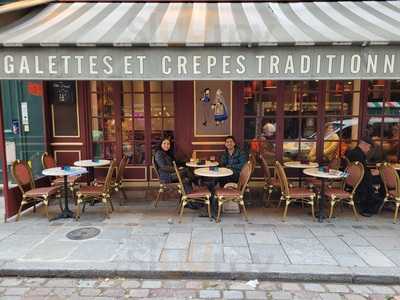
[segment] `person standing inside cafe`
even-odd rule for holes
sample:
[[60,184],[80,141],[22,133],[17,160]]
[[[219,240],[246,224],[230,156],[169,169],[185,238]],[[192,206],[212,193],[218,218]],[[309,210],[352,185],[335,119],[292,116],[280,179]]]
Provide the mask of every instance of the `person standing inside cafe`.
[[380,178],[377,173],[373,175],[367,165],[367,154],[370,152],[372,144],[373,143],[370,137],[366,136],[361,138],[358,144],[355,148],[349,150],[344,154],[349,160],[351,162],[355,162],[357,161],[364,165],[364,175],[361,182],[358,187],[356,193],[356,202],[358,209],[359,213],[364,216],[368,217],[378,212],[380,206],[381,206],[383,199],[382,195],[375,193],[373,186],[380,183],[382,187],[380,180]]
[[[334,132],[334,128],[332,124],[331,123],[327,123],[326,125],[325,123],[324,134],[324,141],[323,158],[325,162],[329,162],[330,161],[338,155],[339,145],[339,136]],[[317,143],[315,142],[310,150],[308,157],[310,161],[316,161],[316,155]]]
[[225,150],[220,159],[220,166],[228,168],[233,171],[233,175],[229,176],[230,177],[221,178],[220,182],[220,186],[223,187],[226,183],[231,182],[237,183],[239,179],[241,170],[246,162],[247,158],[244,152],[240,148],[237,144],[235,139],[232,135],[225,138]]

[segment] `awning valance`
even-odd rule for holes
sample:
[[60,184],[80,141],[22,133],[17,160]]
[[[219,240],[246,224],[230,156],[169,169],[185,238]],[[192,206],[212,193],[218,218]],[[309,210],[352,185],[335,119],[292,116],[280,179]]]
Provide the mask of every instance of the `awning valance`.
[[10,47],[21,46],[192,46],[219,46],[223,45],[240,46],[246,45],[257,46],[282,45],[337,45],[400,44],[400,1],[344,1],[342,2],[306,2],[286,3],[266,2],[220,3],[158,3],[154,2],[140,3],[91,2],[53,3],[14,24],[7,28],[0,29],[0,46]]

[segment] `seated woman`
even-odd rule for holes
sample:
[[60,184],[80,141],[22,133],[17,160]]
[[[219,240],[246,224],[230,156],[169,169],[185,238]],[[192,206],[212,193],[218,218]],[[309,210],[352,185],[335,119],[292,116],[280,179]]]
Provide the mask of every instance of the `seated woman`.
[[[178,179],[174,169],[173,162],[175,159],[173,152],[171,148],[171,142],[169,138],[163,138],[158,148],[155,153],[154,157],[156,165],[158,169],[159,176],[160,181],[164,183],[173,183],[178,182]],[[188,170],[184,169],[180,172],[183,178],[185,191],[188,193],[192,191],[192,183],[189,177]]]
[[220,159],[220,166],[229,168],[233,171],[233,175],[227,177],[221,178],[220,182],[220,186],[223,187],[226,183],[231,182],[238,182],[240,174],[242,168],[246,162],[247,158],[244,152],[241,151],[239,146],[237,145],[235,140],[233,136],[228,136],[225,140],[225,150]]

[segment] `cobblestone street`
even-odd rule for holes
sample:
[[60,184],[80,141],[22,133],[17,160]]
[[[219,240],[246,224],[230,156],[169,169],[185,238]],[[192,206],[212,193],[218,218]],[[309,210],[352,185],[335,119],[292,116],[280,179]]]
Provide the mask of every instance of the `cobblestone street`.
[[334,300],[344,299],[351,300],[372,299],[393,300],[397,298],[396,294],[400,295],[400,286],[366,285],[310,283],[277,282],[267,281],[259,282],[255,288],[245,281],[195,280],[158,280],[114,279],[67,279],[27,278],[7,277],[0,280],[0,299],[42,299],[94,299],[99,300],[128,298],[141,299],[282,299],[311,299]]

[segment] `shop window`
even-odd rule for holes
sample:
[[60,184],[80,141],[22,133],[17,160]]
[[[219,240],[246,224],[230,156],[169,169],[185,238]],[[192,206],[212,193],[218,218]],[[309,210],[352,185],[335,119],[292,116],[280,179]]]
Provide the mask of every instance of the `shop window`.
[[277,86],[277,82],[272,80],[268,80],[264,81],[248,81],[244,82],[244,88],[243,95],[245,117],[244,124],[244,143],[245,149],[250,153],[254,152],[262,154],[270,162],[276,160],[275,150],[276,140],[276,130]]
[[92,125],[92,130],[93,152],[95,158],[101,158],[112,159],[116,157],[116,134],[115,103],[114,98],[115,88],[112,82],[100,81],[91,81],[90,87],[91,97]]
[[285,81],[283,90],[284,98],[284,127],[283,160],[294,160],[310,158],[314,160],[315,159],[315,154],[309,157],[312,151],[315,151],[316,143],[317,119],[317,106],[320,81]]
[[367,113],[368,117],[367,132],[372,136],[375,146],[375,157],[369,157],[370,162],[373,163],[380,158],[380,160],[397,161],[400,153],[400,80],[385,81],[383,80],[372,80],[368,82],[368,96]]
[[343,156],[346,151],[356,145],[359,134],[360,91],[360,81],[358,80],[353,81],[349,80],[343,80],[339,81],[327,81],[327,87],[325,97],[325,128],[331,127],[329,128],[330,133],[326,133],[324,139],[324,154],[325,159],[330,159],[334,156],[338,155]]

